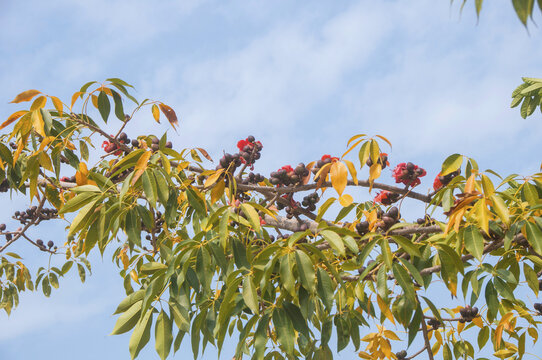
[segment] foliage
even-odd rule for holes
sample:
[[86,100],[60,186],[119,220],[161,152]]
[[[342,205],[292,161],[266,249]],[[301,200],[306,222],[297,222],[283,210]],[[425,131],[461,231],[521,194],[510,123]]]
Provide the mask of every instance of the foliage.
[[[532,20],[535,7],[535,1],[539,8],[542,12],[542,0],[511,0],[511,3],[515,12],[522,24],[526,27],[530,17],[531,21]],[[474,4],[477,16],[479,17],[483,4],[484,0],[474,0]],[[461,7],[461,11],[462,11],[467,1],[468,0],[463,0]],[[455,0],[451,0],[452,4]]]
[[[2,190],[22,194],[38,205],[15,215],[23,226],[16,230],[0,228],[7,241],[0,249],[1,308],[9,314],[18,304],[18,292],[40,288],[47,297],[75,263],[82,281],[91,267],[85,257],[91,252],[112,249],[128,294],[115,311],[119,316],[112,334],[132,333],[128,347],[133,359],[148,342],[154,330],[156,351],[162,359],[179,349],[186,336],[196,358],[210,343],[221,350],[226,336],[238,331],[237,359],[246,353],[255,359],[289,358],[330,359],[332,346],[339,352],[351,343],[362,359],[406,358],[406,351],[392,352],[392,346],[405,348],[420,338],[421,348],[412,352],[430,358],[439,353],[446,359],[474,357],[475,349],[492,346],[496,357],[521,359],[531,343],[538,341],[539,311],[523,300],[528,290],[538,297],[542,272],[542,172],[526,177],[513,174],[503,178],[491,170],[481,171],[474,160],[457,153],[448,157],[434,180],[434,190],[427,194],[413,191],[427,171],[409,162],[398,164],[392,174],[401,187],[376,182],[392,158],[381,149],[391,145],[384,136],[355,135],[348,142],[346,152],[340,157],[327,156],[293,168],[287,165],[267,177],[251,172],[264,146],[252,136],[239,141],[237,154],[225,154],[214,168],[209,155],[202,148],[175,150],[165,136],[142,135],[130,140],[125,132],[136,112],[148,107],[154,120],[160,121],[160,110],[172,125],[177,126],[177,114],[166,104],[146,99],[140,103],[128,93],[131,86],[118,78],[101,83],[87,83],[66,102],[32,89],[19,94],[12,103],[31,102],[29,109],[14,112],[0,127],[14,126],[0,144],[0,175]],[[64,267],[39,268],[35,279],[17,253],[5,251],[25,240],[52,256],[65,258]],[[58,217],[69,222],[66,244],[58,247],[27,235],[28,228]],[[417,201],[425,204],[426,212],[415,222],[401,217],[402,206]],[[358,187],[381,190],[374,199],[357,199],[347,193]],[[446,291],[455,300],[451,309],[440,304]],[[106,123],[119,129],[113,136],[102,129]],[[127,100],[133,102],[133,112],[126,116]],[[367,164],[367,180],[358,179]],[[103,155],[94,150],[102,139]],[[335,345],[329,344],[333,331],[338,339]],[[391,326],[405,330],[399,333],[389,330]],[[103,125],[91,117],[99,114]],[[341,209],[333,216],[333,205]]]

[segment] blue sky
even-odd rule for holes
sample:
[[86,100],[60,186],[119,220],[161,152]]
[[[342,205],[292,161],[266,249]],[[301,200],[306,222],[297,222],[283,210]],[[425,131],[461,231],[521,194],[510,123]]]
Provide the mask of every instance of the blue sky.
[[[68,99],[84,82],[118,76],[136,86],[136,97],[159,99],[172,106],[180,117],[180,133],[168,132],[176,148],[203,146],[215,158],[223,151],[233,151],[237,140],[252,134],[264,144],[259,170],[265,174],[283,165],[314,160],[325,153],[341,155],[350,136],[357,133],[382,134],[393,142],[392,162],[412,161],[426,168],[429,174],[419,189],[428,189],[441,163],[450,154],[459,152],[475,158],[483,169],[490,168],[500,173],[533,174],[540,166],[541,113],[523,121],[517,109],[509,109],[510,95],[523,76],[542,77],[542,51],[540,30],[531,24],[529,34],[518,21],[509,2],[486,2],[478,25],[471,3],[459,17],[459,2],[451,7],[449,0],[308,2],[268,1],[67,1],[63,0],[39,1],[0,1],[0,113],[2,120],[21,107],[7,104],[18,92],[33,88]],[[116,318],[111,315],[124,294],[120,277],[108,258],[93,258],[94,273],[83,286],[75,276],[66,278],[48,300],[39,294],[23,294],[20,307],[9,318],[0,313],[0,359],[63,359],[128,358],[128,335],[108,337]],[[169,127],[155,124],[148,112],[142,112],[127,129],[130,135],[165,132]],[[47,256],[22,245],[18,250],[35,268],[47,264]],[[63,235],[62,224],[51,224],[40,232],[61,243]],[[24,200],[6,200],[11,205],[0,208],[2,219],[10,218],[13,206],[26,207]],[[156,358],[152,344],[139,355],[143,360]],[[344,352],[341,358],[350,359],[353,354]],[[225,350],[223,358],[232,356]]]

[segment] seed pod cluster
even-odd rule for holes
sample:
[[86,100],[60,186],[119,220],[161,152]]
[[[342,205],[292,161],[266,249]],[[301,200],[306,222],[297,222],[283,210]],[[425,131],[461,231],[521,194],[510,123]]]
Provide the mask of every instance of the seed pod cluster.
[[478,314],[478,308],[476,307],[472,307],[469,305],[466,306],[460,309],[460,312],[461,318],[459,321],[463,323],[472,321]]
[[50,251],[53,247],[54,250],[57,250],[57,248],[58,247],[54,246],[54,242],[51,240],[50,239],[47,243],[47,246],[45,245],[43,240],[37,238],[36,243],[41,250],[43,251],[47,250],[47,247]]
[[289,165],[284,166],[278,170],[270,174],[270,178],[269,180],[272,185],[282,186],[297,185],[302,183],[304,177],[310,175],[308,170],[303,163],[301,163],[294,169]]
[[155,216],[153,229],[148,229],[142,221],[141,224],[141,229],[146,232],[150,235],[146,235],[146,240],[151,240],[152,236],[150,234],[157,234],[161,232],[161,228],[165,221],[162,218],[162,214],[160,211],[156,211]]
[[419,178],[426,175],[426,171],[422,168],[417,166],[410,162],[406,163],[401,163],[397,165],[393,171],[393,176],[395,179],[396,183],[402,183],[408,186],[412,186],[413,187],[419,185],[421,182]]
[[432,330],[437,330],[441,325],[441,323],[436,319],[433,318],[429,320],[427,324],[429,325],[434,329]]
[[402,350],[396,353],[395,352],[395,356],[397,357],[397,360],[403,360],[407,357],[407,353],[406,350]]
[[57,210],[53,208],[43,208],[38,212],[37,206],[33,206],[25,210],[19,211],[15,211],[13,218],[18,221],[23,225],[28,224],[31,220],[38,219],[38,222],[41,222],[43,220],[48,220],[58,218],[57,214]]
[[387,230],[388,229],[399,221],[400,217],[400,214],[398,209],[396,206],[392,206],[388,211],[384,213],[382,212],[380,217],[379,215],[380,221],[377,222],[377,227],[383,230]]
[[[389,165],[388,159],[388,155],[385,153],[381,153],[378,160],[378,164],[380,164],[383,170],[384,169]],[[373,161],[372,161],[371,157],[369,157],[366,162],[366,165],[370,167],[373,165]]]
[[256,173],[250,172],[242,181],[243,184],[256,184],[261,182],[265,180],[264,176],[259,173]]
[[6,192],[8,191],[10,187],[9,185],[9,181],[6,179],[4,179],[0,184],[0,192]]
[[301,203],[301,205],[310,211],[315,211],[316,209],[316,204],[320,199],[316,191],[304,197]]
[[426,226],[430,225],[434,225],[435,223],[435,219],[431,218],[432,217],[426,214],[424,218],[418,218],[417,220],[417,224],[420,225]]
[[330,163],[333,161],[333,157],[330,157],[332,156],[326,154],[325,156],[324,154],[320,160],[316,161],[315,165],[312,167],[311,171],[315,174],[325,165]]

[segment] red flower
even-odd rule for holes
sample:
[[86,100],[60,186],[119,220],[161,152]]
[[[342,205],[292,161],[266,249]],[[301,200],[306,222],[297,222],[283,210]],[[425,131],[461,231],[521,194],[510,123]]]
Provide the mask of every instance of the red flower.
[[384,205],[388,205],[390,204],[389,199],[389,195],[391,194],[389,191],[383,190],[376,195],[373,201],[377,203],[381,203]]
[[326,154],[322,156],[321,160],[324,161],[327,159],[330,159],[332,162],[337,161],[340,159],[337,157],[332,157],[328,154]]
[[244,147],[248,145],[251,149],[254,145],[247,140],[245,139],[246,140],[242,140],[238,141],[237,146],[239,150],[239,151],[243,151]]
[[426,175],[426,171],[422,168],[418,167],[418,166],[411,163],[399,163],[395,168],[392,175],[395,179],[396,183],[402,183],[408,186],[414,187],[420,184],[421,182],[419,178]]
[[441,181],[440,180],[440,172],[436,177],[434,181],[433,186],[434,190],[437,191],[443,187],[443,185]]
[[287,174],[288,173],[294,172],[294,170],[290,165],[286,165],[282,167],[280,167],[282,168],[278,170],[286,170]]
[[101,146],[103,150],[104,148],[104,151],[107,147],[108,145],[109,147],[110,143],[109,141],[104,141]]

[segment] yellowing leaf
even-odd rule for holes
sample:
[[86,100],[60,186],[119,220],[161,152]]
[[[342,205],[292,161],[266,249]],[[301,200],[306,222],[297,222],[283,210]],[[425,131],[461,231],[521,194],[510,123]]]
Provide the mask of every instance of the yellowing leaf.
[[211,204],[214,204],[217,200],[221,198],[224,193],[225,186],[225,182],[223,181],[221,181],[217,183],[216,184],[211,191]]
[[356,185],[358,185],[357,172],[354,165],[351,161],[347,160],[344,160],[345,165],[346,164],[351,175],[354,183]]
[[384,334],[388,339],[395,340],[399,341],[400,339],[393,331],[389,330],[384,330]]
[[482,317],[475,317],[472,321],[474,324],[481,328],[485,327],[484,326],[483,322],[481,318]]
[[7,120],[0,125],[0,129],[2,129],[8,126],[12,123],[18,119],[22,116],[26,114],[29,111],[24,110],[20,110],[10,115]]
[[130,275],[132,279],[132,280],[138,284],[140,284],[139,280],[138,275],[135,270],[131,270]]
[[220,177],[224,171],[224,169],[219,169],[207,178],[204,184],[204,187],[207,188],[213,185]]
[[47,100],[45,96],[41,96],[37,98],[36,98],[32,104],[30,108],[30,111],[34,111],[44,107],[46,103]]
[[340,204],[344,207],[346,207],[352,204],[353,200],[352,196],[348,194],[345,194],[341,196],[340,195],[339,200]]
[[27,90],[17,95],[14,100],[9,103],[18,103],[28,101],[30,101],[32,98],[41,93],[40,91],[36,90]]
[[31,116],[34,130],[41,136],[44,137],[46,136],[44,129],[44,123],[43,118],[39,109],[33,111]]
[[72,95],[70,109],[72,109],[79,96],[83,94],[82,92],[76,92]]
[[332,185],[340,196],[346,187],[348,176],[348,172],[347,168],[345,164],[339,161],[336,161],[332,163],[330,171]]
[[382,298],[378,295],[377,296],[377,302],[379,307],[381,311],[385,316],[388,320],[390,320],[394,325],[395,323],[395,321],[390,309],[389,308]]
[[149,160],[152,154],[152,151],[145,151],[138,160],[134,169],[135,171],[134,175],[132,179],[131,184],[133,186],[146,169],[148,164],[148,160]]
[[59,116],[62,116],[63,110],[63,105],[61,101],[57,97],[53,96],[51,96],[51,99],[55,108],[59,114]]
[[152,114],[156,122],[160,123],[160,112],[158,106],[155,104],[153,104],[152,107]]
[[373,164],[370,168],[369,174],[370,190],[372,189],[372,185],[375,179],[379,178],[381,173],[382,168],[381,164],[377,163],[378,162],[373,162]]
[[392,146],[392,145],[390,141],[385,137],[380,135],[377,135],[375,136],[385,141],[390,147],[391,150]]
[[474,191],[475,181],[475,176],[474,171],[469,178],[468,178],[466,183],[464,192],[467,193],[471,193]]

